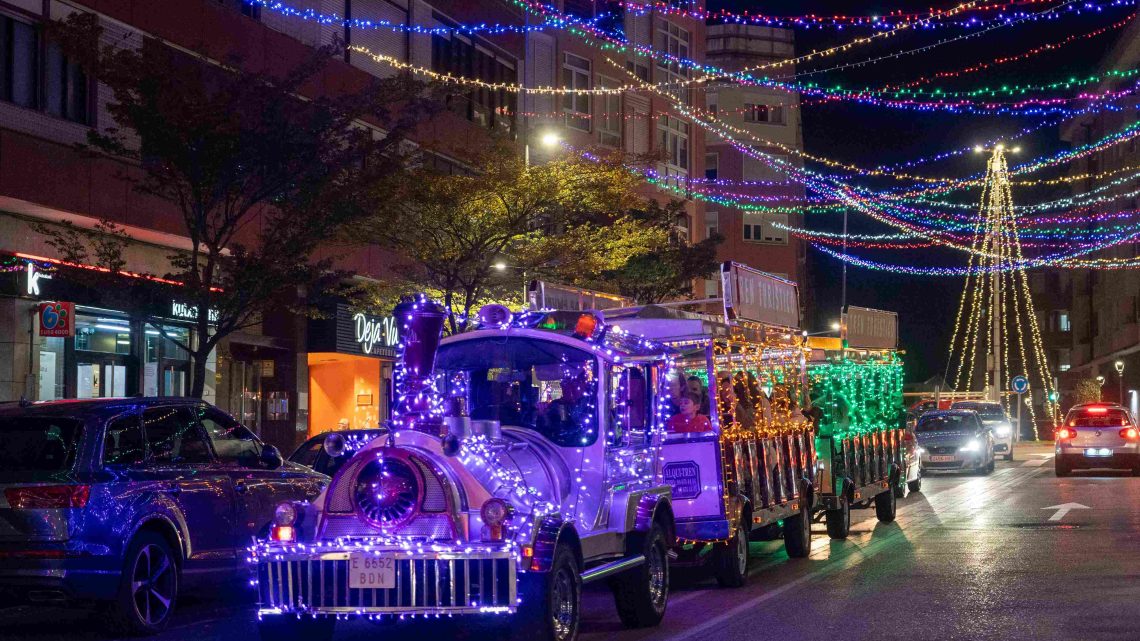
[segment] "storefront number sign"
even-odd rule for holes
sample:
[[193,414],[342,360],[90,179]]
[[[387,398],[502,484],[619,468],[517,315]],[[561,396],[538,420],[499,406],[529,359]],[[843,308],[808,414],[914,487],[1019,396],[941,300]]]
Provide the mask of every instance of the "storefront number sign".
[[73,337],[75,332],[75,320],[74,303],[68,302],[47,302],[38,304],[39,332],[40,337]]
[[367,355],[371,355],[376,345],[392,348],[398,343],[398,333],[394,316],[381,318],[360,313],[356,313],[353,318],[355,332],[354,333],[355,339],[363,353]]

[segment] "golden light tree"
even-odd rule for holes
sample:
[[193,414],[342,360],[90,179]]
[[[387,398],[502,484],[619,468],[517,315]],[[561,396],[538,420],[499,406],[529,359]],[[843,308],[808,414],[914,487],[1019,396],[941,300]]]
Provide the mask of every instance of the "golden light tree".
[[[1019,401],[1018,395],[1008,393],[1009,379],[1017,373],[1025,375],[1030,381],[1029,393],[1041,393],[1046,417],[1055,424],[1059,417],[1058,396],[1049,369],[1026,274],[1027,264],[1021,245],[1017,217],[1014,208],[1006,156],[1007,148],[998,145],[990,150],[978,219],[974,228],[967,274],[956,317],[951,341],[947,375],[956,364],[954,376],[946,381],[959,391],[984,391],[989,400],[1003,402],[1009,411]],[[1040,438],[1034,404],[1028,404],[1036,438]],[[1021,372],[1011,371],[1011,366],[1020,366]],[[984,365],[984,375],[976,373]]]

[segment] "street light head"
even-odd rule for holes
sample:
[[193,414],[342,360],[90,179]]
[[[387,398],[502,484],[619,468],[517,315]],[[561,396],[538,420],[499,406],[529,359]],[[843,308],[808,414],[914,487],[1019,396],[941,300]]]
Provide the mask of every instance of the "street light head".
[[977,153],[981,153],[985,150],[984,149],[981,145],[978,145],[974,147],[974,152]]
[[841,329],[841,324],[838,322],[832,322],[830,326],[833,331],[837,331]]
[[1100,386],[1103,386],[1105,382],[1105,378],[1103,375],[1099,375],[1095,378]]
[[1122,373],[1124,369],[1125,365],[1123,360],[1118,359],[1114,363],[1115,368],[1118,373]]
[[999,144],[996,145],[996,149],[999,151],[1003,151],[1005,149],[1004,145],[999,143]]
[[1016,146],[1011,149],[1011,153],[1020,153],[1021,149],[1021,147],[1020,146]]
[[545,147],[556,147],[561,141],[560,136],[555,132],[546,132],[541,135],[540,140],[541,144]]
[[508,267],[505,262],[500,261],[493,264],[493,268],[499,271],[505,271]]

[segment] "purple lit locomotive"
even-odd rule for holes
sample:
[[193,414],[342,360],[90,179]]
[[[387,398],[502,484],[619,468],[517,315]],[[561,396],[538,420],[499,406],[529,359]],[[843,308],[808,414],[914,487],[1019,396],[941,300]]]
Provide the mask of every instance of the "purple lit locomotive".
[[[398,307],[403,355],[397,371],[398,410],[388,434],[365,446],[342,465],[327,490],[312,503],[279,505],[274,535],[251,551],[259,576],[261,633],[264,639],[306,638],[312,641],[331,637],[336,619],[502,614],[512,617],[509,627],[531,637],[564,641],[577,637],[583,583],[608,579],[621,621],[631,627],[656,625],[664,615],[669,593],[669,551],[675,540],[669,487],[661,484],[660,449],[669,400],[663,382],[669,359],[667,348],[608,326],[593,312],[524,312],[516,316],[500,305],[484,307],[474,329],[439,341],[443,311],[423,298]],[[339,445],[334,437],[325,447],[335,455]]]

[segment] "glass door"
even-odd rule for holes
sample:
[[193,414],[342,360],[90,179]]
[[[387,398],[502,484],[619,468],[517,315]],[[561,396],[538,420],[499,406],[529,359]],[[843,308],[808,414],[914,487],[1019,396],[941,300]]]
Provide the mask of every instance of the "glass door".
[[159,326],[149,322],[145,328],[144,396],[184,396],[189,392],[190,362],[189,354],[182,346],[190,346],[190,329],[186,327],[164,325]]
[[232,414],[240,419],[241,423],[261,437],[262,431],[262,390],[261,369],[256,362],[233,359],[230,364],[230,408]]
[[74,341],[74,354],[75,398],[93,398],[123,397],[133,392],[134,387],[129,380],[133,331],[128,319],[109,315],[105,316],[94,314],[76,314],[76,335]]

